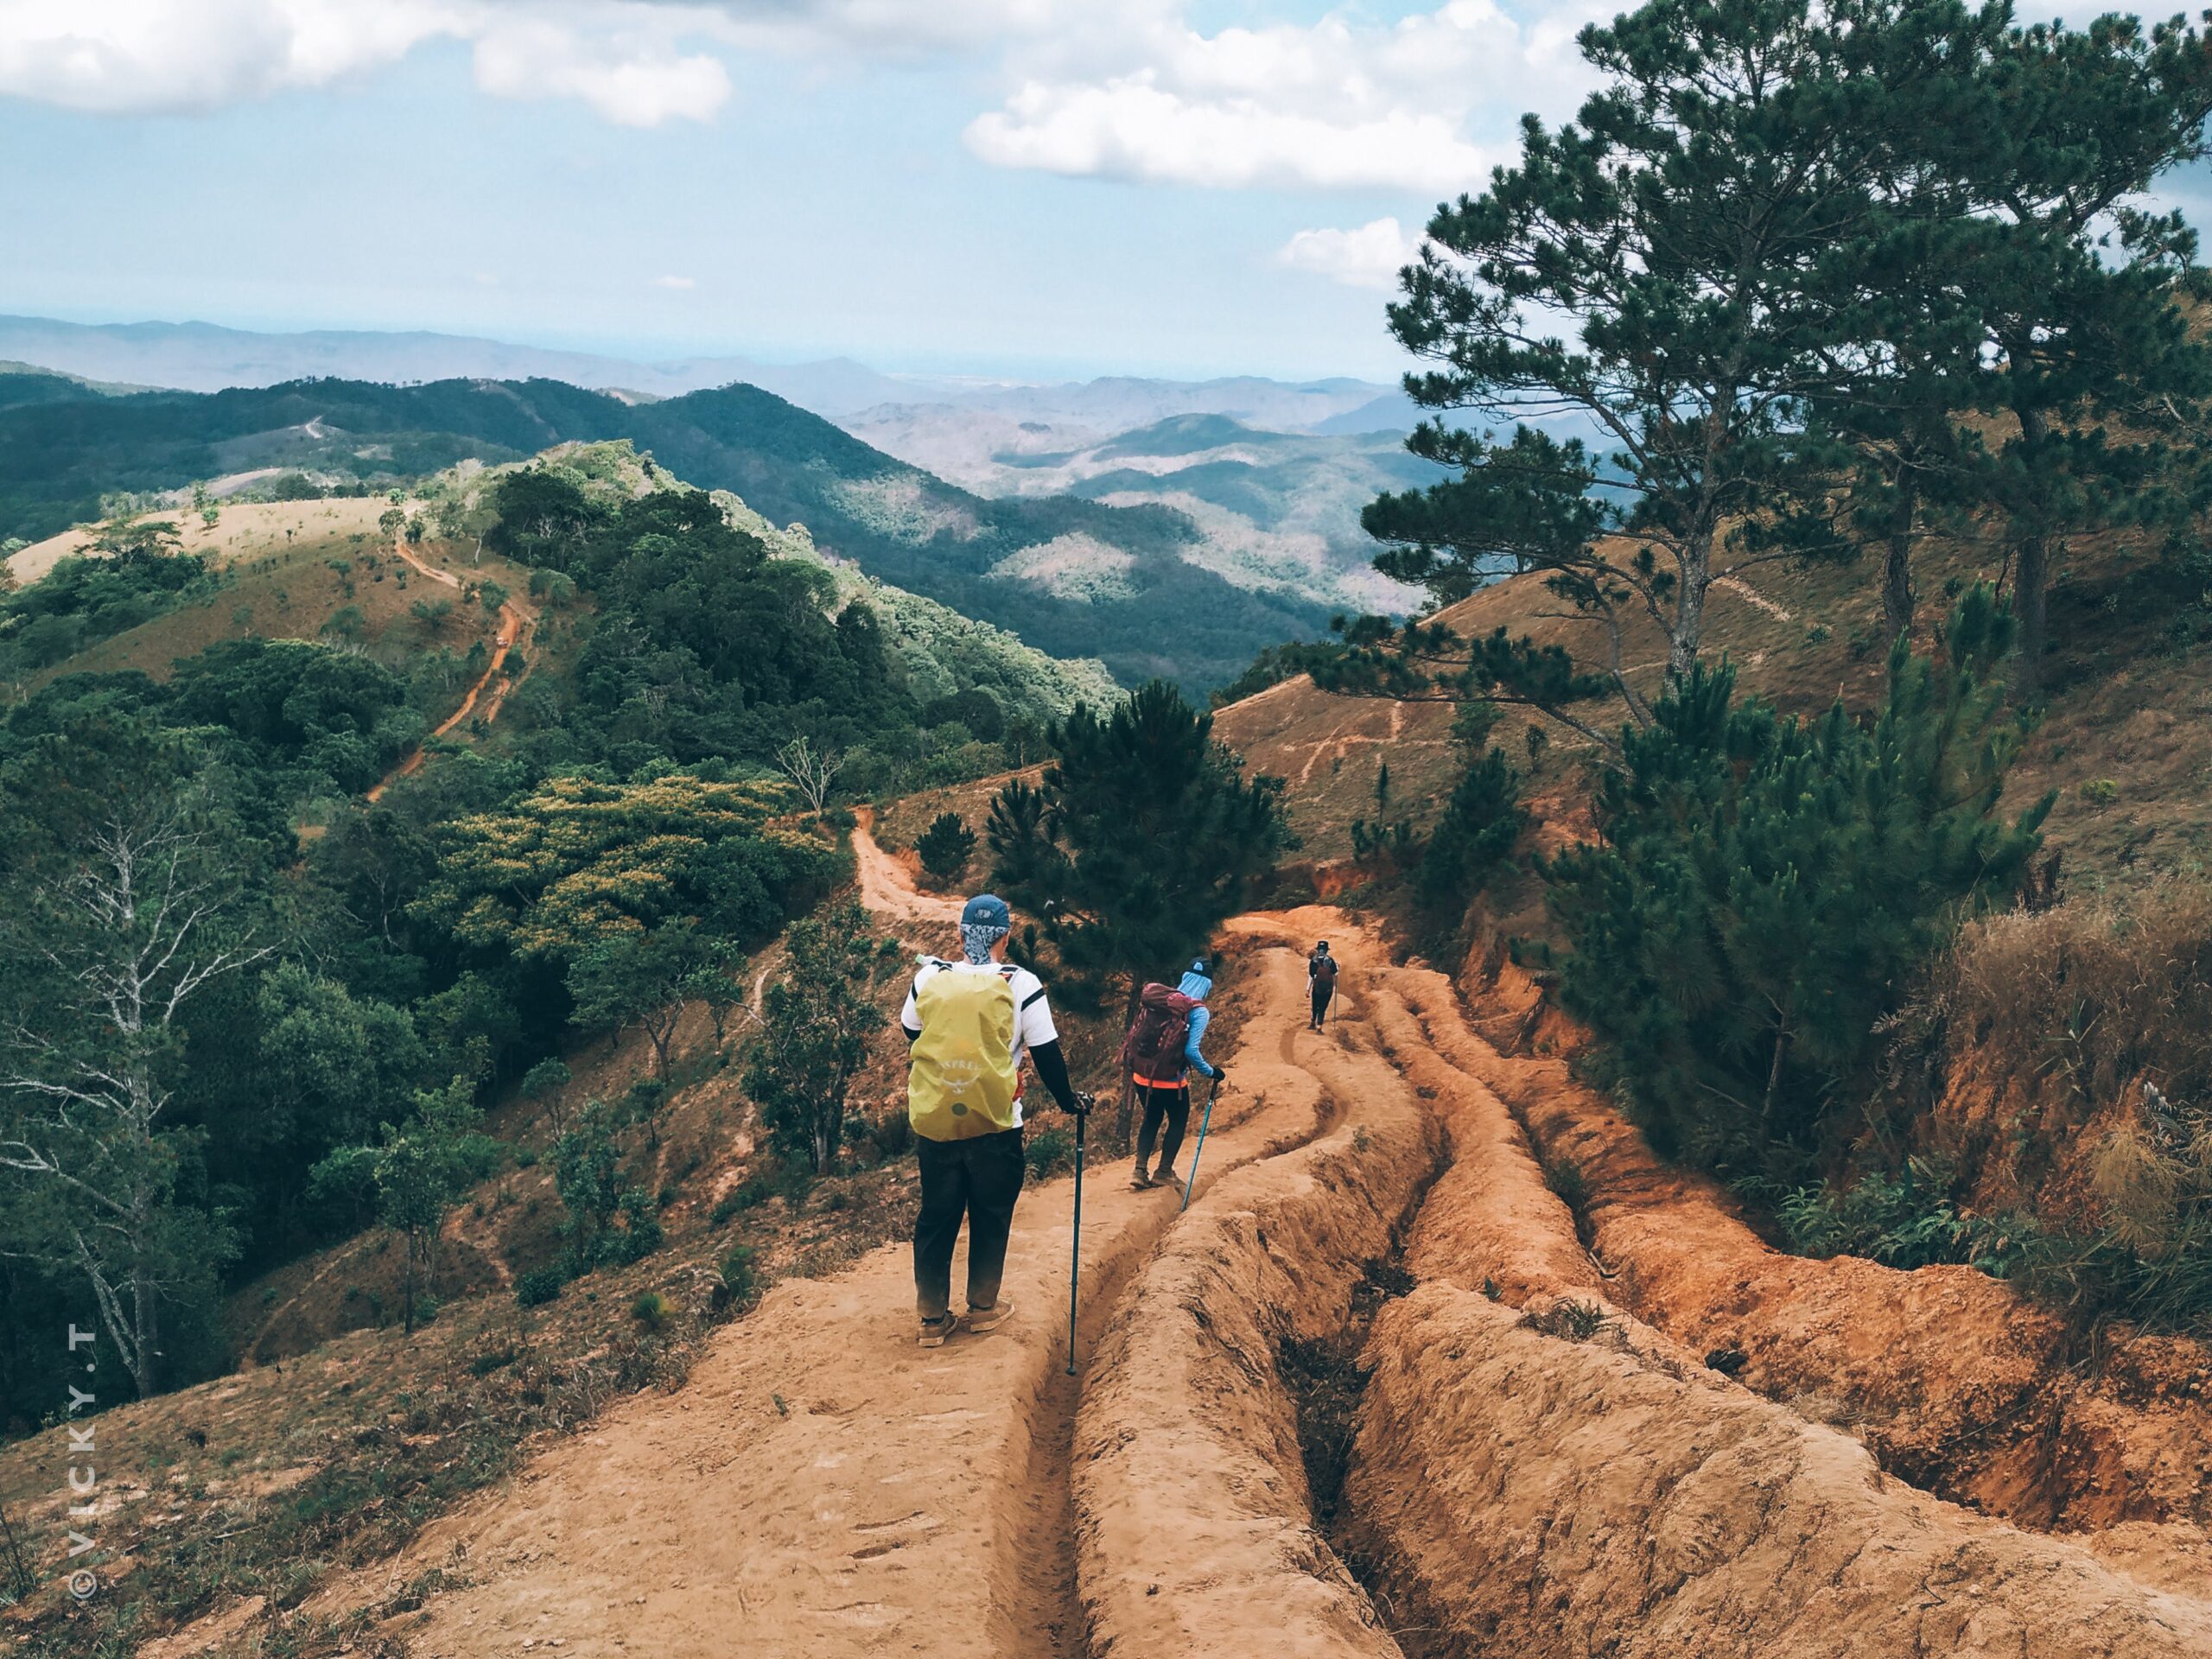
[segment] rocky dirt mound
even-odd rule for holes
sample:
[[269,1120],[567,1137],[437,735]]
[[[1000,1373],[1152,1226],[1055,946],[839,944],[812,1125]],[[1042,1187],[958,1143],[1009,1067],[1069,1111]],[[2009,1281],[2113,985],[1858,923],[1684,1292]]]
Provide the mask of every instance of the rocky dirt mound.
[[2185,1653],[2207,1651],[2212,1610],[2122,1576],[2075,1544],[2023,1535],[1888,1479],[1866,1449],[1848,1437],[1758,1397],[1611,1305],[1611,1285],[1500,1098],[1461,1068],[1484,1057],[1440,975],[1386,965],[1370,940],[1351,942],[1347,977],[1372,976],[1369,1012],[1394,1061],[1434,1100],[1449,1136],[1450,1165],[1419,1211],[1404,1258],[1426,1287],[1379,1314],[1365,1356],[1373,1369],[1346,1494],[1354,1541],[1397,1599],[1447,1628],[1427,1632],[1427,1650],[1648,1654]]

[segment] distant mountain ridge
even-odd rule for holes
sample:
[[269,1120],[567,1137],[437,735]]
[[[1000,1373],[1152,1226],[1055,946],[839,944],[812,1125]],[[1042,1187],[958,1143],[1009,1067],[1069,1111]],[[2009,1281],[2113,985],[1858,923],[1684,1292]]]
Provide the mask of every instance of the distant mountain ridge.
[[0,359],[15,359],[73,376],[200,392],[276,385],[295,380],[325,378],[397,383],[458,378],[556,379],[592,391],[630,391],[662,397],[737,381],[761,386],[804,407],[856,408],[912,393],[912,385],[844,358],[778,365],[737,356],[702,356],[652,364],[590,353],[435,333],[327,330],[283,334],[263,333],[193,321],[87,325],[21,316],[0,316]]
[[1236,582],[1191,515],[1157,504],[1116,505],[1061,493],[987,499],[897,459],[766,391],[741,385],[641,404],[555,380],[454,379],[408,387],[323,379],[205,394],[176,391],[105,397],[58,376],[0,376],[0,537],[36,538],[97,516],[108,493],[161,491],[258,469],[289,469],[378,483],[416,478],[467,459],[513,462],[561,442],[628,439],[669,471],[704,488],[731,490],[776,524],[804,524],[816,547],[878,578],[1007,630],[1056,658],[1099,658],[1124,685],[1162,674],[1197,692],[1234,677],[1262,646],[1320,632],[1328,611],[1289,584]]
[[1187,556],[1239,587],[1287,591],[1332,609],[1405,613],[1420,602],[1418,591],[1392,582],[1372,568],[1376,545],[1360,526],[1360,512],[1381,492],[1424,487],[1445,477],[1443,470],[1404,451],[1401,430],[1294,433],[1262,429],[1222,413],[1179,413],[1140,428],[1107,434],[1092,426],[1015,421],[1005,414],[947,405],[900,405],[849,417],[845,426],[876,447],[986,495],[1005,498],[1071,495],[1116,505],[1157,505],[1188,515],[1205,533],[1202,546]]
[[889,375],[842,356],[793,364],[768,363],[744,356],[703,354],[652,362],[427,331],[321,330],[288,333],[244,330],[198,321],[85,324],[22,315],[0,315],[0,357],[92,380],[207,392],[322,378],[401,383],[461,378],[554,379],[588,390],[671,397],[738,382],[758,386],[815,413],[836,419],[887,404],[938,403],[1004,414],[1014,419],[1079,423],[1122,431],[1181,413],[1224,413],[1254,425],[1293,429],[1352,418],[1364,407],[1397,395],[1391,386],[1340,377],[1294,384],[1249,376],[1193,381],[1122,377],[1050,385],[984,384],[944,377]]

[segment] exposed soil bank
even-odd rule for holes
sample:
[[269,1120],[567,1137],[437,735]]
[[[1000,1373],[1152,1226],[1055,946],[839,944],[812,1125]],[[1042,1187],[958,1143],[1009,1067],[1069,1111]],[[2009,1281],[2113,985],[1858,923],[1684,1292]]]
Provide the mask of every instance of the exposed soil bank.
[[[1243,1169],[1202,1191],[1138,1276],[1096,1365],[1077,1419],[1074,1452],[1079,1589],[1094,1653],[1122,1656],[1273,1655],[1395,1659],[1400,1651],[1314,1525],[1299,1441],[1297,1408],[1277,1366],[1279,1344],[1319,1338],[1342,1328],[1367,1265],[1389,1253],[1394,1233],[1436,1167],[1441,1144],[1432,1116],[1373,1049],[1357,1017],[1340,1018],[1325,1034],[1304,1032],[1296,986],[1250,1022],[1245,1052],[1281,1058],[1236,1067],[1238,1083],[1260,1082],[1273,1098],[1333,1099],[1338,1113],[1328,1135],[1297,1152]],[[1297,971],[1295,956],[1272,954]]]
[[1546,1162],[1576,1166],[1588,1191],[1583,1217],[1594,1253],[1613,1273],[1610,1297],[1699,1354],[1732,1350],[1745,1357],[1738,1379],[1758,1391],[1854,1430],[1891,1471],[1936,1492],[2026,1525],[2063,1531],[2105,1529],[2123,1522],[2182,1524],[2175,1537],[2192,1553],[2198,1529],[2212,1522],[2212,1357],[2196,1343],[2144,1337],[2114,1344],[2090,1363],[2060,1322],[2002,1283],[1966,1266],[1934,1266],[1906,1273],[1854,1256],[1814,1261],[1773,1249],[1745,1224],[1730,1198],[1710,1180],[1663,1164],[1622,1115],[1555,1061],[1502,1058],[1440,1001],[1423,1008],[1424,1033],[1442,1055],[1502,1096],[1526,1126]]
[[2146,1589],[2075,1547],[1981,1518],[1885,1478],[1863,1446],[1719,1378],[1648,1328],[1618,1319],[1583,1343],[1541,1335],[1507,1306],[1436,1283],[1382,1309],[1368,1352],[1372,1365],[1348,1495],[1367,1524],[1390,1544],[1395,1571],[1421,1592],[1470,1653],[1762,1659],[1980,1658],[2146,1659],[2212,1654],[2212,1607]]
[[[2112,1570],[2075,1544],[2019,1533],[1891,1480],[1857,1441],[1729,1382],[1687,1349],[1613,1306],[1619,1290],[1577,1241],[1574,1215],[1551,1190],[1513,1114],[1476,1075],[1497,1057],[1475,1037],[1441,975],[1383,964],[1370,940],[1351,943],[1373,1025],[1394,1062],[1436,1102],[1452,1160],[1425,1199],[1407,1241],[1405,1262],[1424,1286],[1378,1313],[1363,1362],[1370,1369],[1344,1500],[1351,1517],[1349,1551],[1370,1565],[1382,1593],[1443,1627],[1438,1649],[1467,1653],[1667,1655],[2151,1655],[2212,1652],[2212,1608]],[[1694,1249],[1703,1218],[1693,1215],[1682,1236]],[[1548,1334],[1596,1325],[1587,1341]],[[2162,1560],[2161,1540],[2133,1541]]]

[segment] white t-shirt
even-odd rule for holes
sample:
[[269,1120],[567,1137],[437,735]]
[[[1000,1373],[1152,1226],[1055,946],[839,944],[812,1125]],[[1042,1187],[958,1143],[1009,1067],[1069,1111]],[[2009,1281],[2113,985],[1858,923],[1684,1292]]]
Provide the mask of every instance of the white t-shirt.
[[[1057,1033],[1041,980],[1031,970],[1015,966],[1008,981],[1016,1007],[1012,1059],[1018,1073],[1027,1051],[1033,1046],[1057,1041]],[[999,973],[1001,966],[995,963],[978,964],[926,957],[911,985],[901,1012],[901,1025],[909,1036],[919,1036],[922,1026],[917,1006],[916,991],[932,976],[941,972]],[[1014,1125],[1021,1124],[1021,1103],[1018,1096],[1014,1103]]]

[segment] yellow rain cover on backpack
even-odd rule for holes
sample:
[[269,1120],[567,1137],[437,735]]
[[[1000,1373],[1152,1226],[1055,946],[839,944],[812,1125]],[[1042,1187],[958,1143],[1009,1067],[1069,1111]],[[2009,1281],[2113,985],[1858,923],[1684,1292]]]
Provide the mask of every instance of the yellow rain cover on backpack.
[[963,970],[938,963],[938,970],[922,978],[914,995],[923,1033],[910,1050],[909,1119],[916,1135],[937,1141],[957,1141],[1014,1128],[1017,1077],[1013,1053],[1016,1012],[1009,966],[988,973]]

